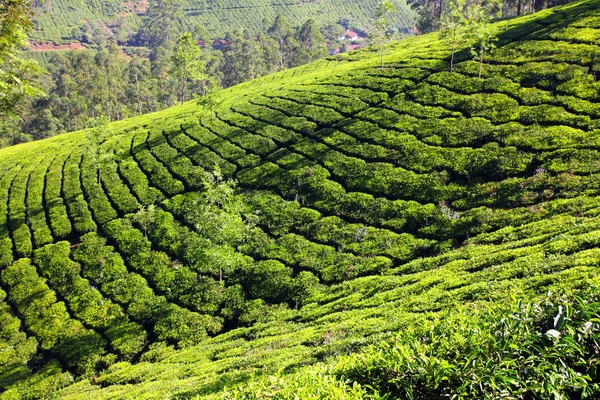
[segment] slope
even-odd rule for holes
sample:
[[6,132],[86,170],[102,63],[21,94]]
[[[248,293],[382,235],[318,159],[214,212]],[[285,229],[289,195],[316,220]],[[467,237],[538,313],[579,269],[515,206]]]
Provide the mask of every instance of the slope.
[[[600,260],[599,97],[600,14],[598,0],[591,0],[496,24],[499,47],[486,57],[482,80],[477,78],[479,67],[464,50],[452,74],[448,72],[448,51],[435,34],[397,41],[386,55],[386,68],[380,69],[378,55],[367,50],[289,70],[222,91],[209,105],[193,102],[165,111],[51,139],[0,150],[0,276],[3,356],[0,377],[4,398],[165,398],[219,397],[221,391],[278,371],[292,383],[331,363],[338,356],[362,351],[436,318],[445,318],[458,304],[499,306],[512,298],[534,299],[547,291],[566,292],[596,283]],[[285,383],[274,381],[272,392]]]
[[[221,37],[232,30],[238,28],[247,29],[254,32],[263,30],[263,22],[265,18],[273,20],[278,13],[283,14],[295,25],[300,25],[309,19],[313,19],[322,27],[330,23],[334,24],[341,20],[348,20],[353,26],[366,28],[374,18],[377,0],[341,0],[307,1],[294,0],[278,1],[262,0],[193,0],[183,2],[185,20],[191,28],[196,25],[206,28],[212,36]],[[72,29],[81,27],[89,21],[100,21],[105,25],[111,25],[120,19],[131,29],[137,30],[148,5],[147,1],[128,2],[116,1],[98,1],[56,0],[40,3],[36,8],[36,30],[31,39],[37,42],[51,41],[55,43],[73,42]],[[398,2],[398,28],[405,30],[413,26],[411,12],[405,3]]]

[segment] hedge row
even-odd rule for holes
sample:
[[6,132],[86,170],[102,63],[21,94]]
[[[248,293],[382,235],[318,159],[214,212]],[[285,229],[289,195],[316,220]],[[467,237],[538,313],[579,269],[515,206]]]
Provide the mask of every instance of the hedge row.
[[49,167],[54,158],[48,157],[38,165],[31,175],[28,183],[27,192],[27,216],[32,232],[35,246],[40,247],[53,242],[52,234],[47,224],[46,215],[43,204],[44,178]]
[[225,113],[220,113],[219,118],[228,124],[232,126],[244,129],[250,132],[270,139],[280,144],[287,144],[295,142],[300,136],[296,134],[293,131],[287,130],[278,126],[268,124],[254,119],[246,115],[235,112],[227,112]]
[[202,186],[202,179],[204,170],[200,167],[194,166],[190,160],[184,155],[179,152],[168,144],[165,138],[165,132],[156,130],[150,132],[147,142],[150,152],[154,155],[157,160],[167,167],[170,172],[181,181],[190,189],[198,188]]
[[117,154],[124,154],[118,161],[118,173],[124,180],[131,189],[136,198],[144,205],[149,205],[157,203],[163,200],[164,196],[159,189],[150,186],[148,179],[144,173],[140,169],[132,156],[128,156],[134,133],[118,141],[116,145],[116,150]]
[[414,82],[408,79],[403,79],[387,78],[369,75],[362,73],[355,73],[331,78],[329,78],[323,81],[324,84],[333,85],[339,85],[344,86],[369,89],[378,92],[382,92],[391,94],[405,91],[413,86]]
[[134,137],[131,151],[133,156],[141,170],[148,176],[152,177],[152,184],[158,188],[164,193],[169,196],[172,196],[185,190],[182,182],[174,178],[167,169],[159,162],[155,158],[148,149],[146,141],[148,137],[148,133],[143,131],[138,131]]
[[74,152],[72,156],[67,159],[64,167],[63,186],[63,192],[67,202],[68,211],[74,227],[79,234],[83,234],[89,232],[96,231],[97,227],[93,219],[90,211],[84,197],[81,186],[81,172],[80,168],[81,160],[81,156],[78,152]]
[[260,223],[267,228],[269,232],[277,236],[292,232],[299,233],[315,241],[333,246],[340,251],[346,251],[363,256],[379,255],[390,257],[397,261],[403,261],[423,251],[434,243],[425,240],[417,239],[406,233],[400,234],[366,225],[362,223],[349,223],[336,216],[322,217],[318,211],[300,206],[297,201],[287,201],[274,194],[259,192],[251,192],[245,198],[253,208],[260,211]]
[[347,115],[359,112],[369,107],[369,105],[359,98],[355,97],[344,97],[333,93],[325,94],[312,93],[309,91],[301,90],[281,90],[279,91],[268,92],[264,95],[271,98],[281,98],[305,104],[313,104],[330,108],[337,112]]
[[[534,62],[540,63],[545,62],[549,64],[554,63],[560,67],[562,63],[566,63],[581,66],[591,65],[600,53],[597,46],[585,44],[576,44],[563,42],[536,40],[517,42],[499,48],[490,54],[487,61],[491,63],[508,64],[512,64],[516,68],[520,68],[522,64]],[[552,80],[547,85],[553,85]]]
[[35,250],[35,263],[43,276],[47,279],[52,288],[64,298],[74,316],[88,326],[103,333],[108,340],[110,345],[118,354],[127,359],[131,359],[142,350],[145,342],[146,333],[139,324],[129,322],[120,306],[105,298],[101,292],[90,284],[88,280],[81,277],[81,266],[70,259],[71,248],[69,242],[60,242]]
[[295,89],[298,90],[307,91],[311,93],[322,94],[328,95],[329,94],[334,93],[339,96],[350,98],[356,98],[373,105],[389,100],[389,96],[385,93],[373,91],[368,89],[329,85],[325,84],[306,84],[299,87],[302,89]]
[[9,233],[8,216],[9,192],[13,180],[21,168],[20,166],[12,166],[12,169],[5,168],[2,178],[0,180],[0,268],[11,264],[13,260],[13,244]]
[[0,289],[0,336],[3,342],[3,350],[0,354],[0,388],[6,389],[13,384],[23,380],[30,375],[30,371],[27,365],[36,353],[38,344],[36,339],[30,335],[29,337],[22,331],[22,324],[18,317],[13,315],[11,308],[5,301],[7,296],[5,292]]
[[[427,81],[434,84],[439,85],[456,92],[470,94],[483,91],[491,92],[495,91],[507,94],[515,98],[523,105],[532,106],[544,104],[562,106],[572,112],[585,114],[596,117],[600,116],[600,106],[595,102],[576,97],[577,91],[573,89],[576,93],[570,93],[569,89],[573,88],[575,80],[587,79],[587,68],[568,64],[546,63],[530,63],[522,65],[515,69],[508,66],[490,66],[490,68],[501,68],[505,70],[510,70],[507,77],[490,76],[484,79],[477,79],[478,67],[467,63],[458,64],[458,69],[473,75],[467,76],[457,73],[441,72],[429,76]],[[549,79],[556,84],[564,82],[558,86],[558,91],[566,94],[555,94],[551,91],[535,87],[524,87],[520,84],[535,85],[541,81],[545,87]]]
[[[119,251],[125,258],[132,269],[148,279],[151,284],[158,292],[163,293],[167,299],[181,303],[197,311],[204,311],[204,307],[210,300],[214,290],[213,285],[200,283],[208,280],[199,278],[197,273],[193,272],[189,268],[171,260],[165,252],[153,251],[151,243],[140,230],[134,228],[129,220],[117,219],[106,225],[105,230],[109,238],[115,241]],[[216,318],[186,310],[199,330],[195,335],[196,338],[205,337],[207,333],[215,333],[221,329],[221,322]]]
[[102,180],[101,175],[102,167],[92,162],[92,157],[88,154],[82,154],[81,175],[82,186],[95,220],[99,225],[103,225],[112,220],[117,218],[118,214],[113,208],[102,187]]
[[343,120],[344,116],[330,108],[323,107],[310,104],[305,104],[277,97],[262,96],[260,97],[256,96],[253,100],[253,104],[259,104],[280,111],[289,116],[304,117],[315,123],[320,127],[328,127],[336,124]]
[[[173,342],[182,345],[194,344],[206,337],[206,332],[215,332],[220,330],[220,323],[216,319],[187,310],[167,301],[164,296],[157,296],[142,276],[128,271],[120,254],[116,252],[112,247],[106,246],[106,240],[98,236],[93,232],[82,237],[82,243],[73,253],[74,259],[81,263],[83,275],[98,285],[106,295],[125,307],[132,319],[152,330],[157,340]],[[114,228],[119,229],[124,220],[114,220],[108,224],[107,228],[112,234]],[[118,238],[124,246],[126,238],[131,232],[125,230]],[[131,230],[130,224],[124,227]],[[135,265],[134,270],[141,265]]]
[[210,129],[213,133],[226,139],[239,146],[245,150],[258,155],[265,155],[275,150],[278,146],[272,140],[258,135],[253,134],[238,128],[233,127],[224,122],[220,118],[221,112],[217,114],[217,118],[204,118],[200,121],[202,125]]
[[396,66],[390,65],[390,67],[382,69],[380,68],[368,68],[361,72],[369,76],[377,76],[389,78],[403,79],[408,80],[415,81],[419,81],[428,76],[431,72],[425,69],[421,68],[414,67]]
[[240,103],[232,106],[232,110],[244,115],[248,116],[256,120],[272,124],[281,128],[302,134],[310,134],[315,131],[317,127],[316,123],[313,122],[304,117],[296,116],[288,116],[280,111],[269,108],[265,105],[253,101],[248,103]]
[[105,159],[100,168],[100,173],[101,183],[111,201],[115,206],[120,214],[127,214],[138,210],[140,206],[138,202],[131,192],[127,185],[122,181],[120,176],[118,173],[118,167],[115,161],[115,149],[107,146],[103,146],[103,151],[107,154]]
[[[170,214],[157,215],[157,226],[151,236],[156,240],[160,237],[171,237],[168,241],[173,251],[178,246],[182,258],[188,258],[195,271],[222,279],[225,285],[225,295],[214,296],[222,302],[219,313],[225,318],[245,321],[252,317],[253,310],[246,307],[245,302],[249,300],[261,300],[270,303],[287,303],[292,305],[302,303],[319,280],[309,271],[294,272],[293,268],[278,261],[284,261],[275,254],[271,257],[261,252],[262,261],[257,262],[240,252],[256,255],[265,243],[262,239],[264,233],[258,228],[245,220],[252,218],[260,219],[260,216],[249,214],[242,218],[240,212],[245,206],[243,199],[236,197],[227,199],[225,205],[211,205],[204,193],[189,192],[185,195],[173,198],[165,205],[177,216],[196,229],[190,230],[176,223]],[[271,277],[268,271],[281,275]]]
[[23,167],[17,174],[13,182],[10,190],[9,207],[9,226],[12,233],[17,258],[30,256],[33,250],[33,244],[30,230],[27,224],[26,203],[27,184],[33,170],[40,161],[38,158],[33,158],[27,166]]
[[[60,153],[54,160],[49,169],[45,177],[46,181],[44,194],[49,221],[55,239],[62,239],[68,237],[72,231],[71,223],[68,217],[67,210],[61,191],[63,184],[63,171],[66,161],[71,155],[69,152]],[[72,151],[76,151],[75,147]]]
[[114,358],[105,351],[106,343],[100,335],[92,330],[85,329],[80,322],[70,317],[63,302],[58,302],[55,294],[46,284],[44,279],[38,276],[36,269],[31,263],[29,259],[24,258],[17,261],[2,272],[1,277],[2,282],[8,290],[9,299],[14,303],[28,330],[34,334],[39,341],[42,350],[49,350],[64,363],[67,368],[71,368],[81,375],[90,376],[94,374],[97,369],[107,362],[111,362]]
[[243,167],[253,165],[260,160],[260,157],[252,154],[247,154],[246,151],[234,144],[213,133],[208,129],[196,124],[184,128],[184,131],[186,135],[199,143],[213,150],[224,159],[235,164]]
[[236,170],[236,165],[222,158],[217,154],[205,146],[199,144],[188,136],[181,130],[176,131],[165,131],[165,136],[169,144],[176,149],[181,152],[196,165],[205,169],[214,169],[217,165],[225,176],[232,176]]

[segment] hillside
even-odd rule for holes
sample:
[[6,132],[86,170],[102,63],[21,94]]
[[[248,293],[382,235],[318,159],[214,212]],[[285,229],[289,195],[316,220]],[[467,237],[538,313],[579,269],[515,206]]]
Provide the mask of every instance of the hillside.
[[[309,19],[313,19],[322,27],[330,23],[334,24],[343,19],[347,20],[357,28],[365,28],[373,21],[377,0],[328,0],[316,1],[294,0],[277,1],[265,0],[185,0],[183,4],[186,23],[191,27],[195,24],[206,28],[213,37],[221,37],[235,28],[243,28],[254,32],[262,31],[264,18],[274,20],[277,14],[284,14],[295,25],[300,25]],[[32,36],[32,41],[39,42],[69,43],[73,41],[72,32],[74,28],[79,28],[91,21],[101,21],[101,26],[109,26],[121,19],[129,29],[137,30],[148,5],[148,1],[103,1],[53,0],[39,3],[36,9],[36,30]],[[398,28],[405,30],[413,26],[411,12],[404,2],[397,1],[399,13]]]
[[595,368],[598,334],[600,247],[600,46],[600,0],[590,0],[495,24],[498,47],[485,58],[482,79],[478,79],[479,66],[464,49],[450,74],[448,50],[435,33],[394,42],[381,69],[378,52],[361,51],[312,63],[223,90],[210,107],[195,101],[161,112],[0,150],[0,349],[0,398],[221,398],[226,399],[305,398],[357,399],[362,398],[437,398],[461,391],[468,397],[560,398],[574,392],[592,398],[600,393]]

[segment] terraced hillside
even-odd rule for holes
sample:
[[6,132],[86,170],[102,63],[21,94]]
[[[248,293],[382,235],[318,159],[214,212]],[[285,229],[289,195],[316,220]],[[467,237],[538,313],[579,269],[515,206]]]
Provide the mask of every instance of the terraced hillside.
[[[331,23],[336,23],[341,19],[349,20],[357,27],[366,28],[374,18],[377,0],[327,0],[315,1],[293,0],[276,1],[268,0],[183,0],[185,19],[191,27],[195,24],[207,28],[212,35],[220,37],[236,28],[241,28],[253,31],[262,31],[264,18],[274,20],[278,13],[285,15],[295,25],[300,25],[309,19],[314,19],[321,27]],[[148,1],[135,1],[125,2],[112,0],[104,1],[55,0],[41,3],[36,7],[36,30],[32,37],[34,41],[40,42],[51,41],[55,43],[72,42],[72,29],[83,26],[88,21],[101,21],[105,24],[111,24],[121,17],[127,26],[136,30],[148,5]],[[404,2],[397,1],[399,13],[398,27],[405,30],[413,26],[411,11]]]
[[[563,293],[597,284],[600,267],[600,46],[600,0],[591,0],[499,23],[497,49],[485,58],[482,80],[477,78],[479,66],[465,49],[451,74],[448,51],[435,34],[396,42],[380,68],[378,53],[360,52],[289,70],[222,91],[216,108],[210,110],[194,101],[170,110],[101,127],[0,150],[0,293],[1,307],[0,398],[104,398],[367,398],[370,389],[405,398],[410,390],[427,392],[414,398],[436,398],[461,388],[472,397],[511,392],[515,398],[550,398],[549,386],[559,385],[565,393],[594,393],[593,352],[573,356],[576,367],[554,374],[574,346],[598,332],[597,316],[546,302],[540,307],[518,308],[518,317],[499,318],[485,339],[485,329],[468,327],[484,314],[522,298],[529,302],[548,292]],[[412,353],[437,345],[447,333],[454,341],[445,360],[401,369]],[[488,351],[492,343],[507,343],[501,352],[522,375],[487,381],[475,372],[504,371]],[[482,354],[464,363],[476,385],[437,379],[462,357],[461,349]],[[554,341],[546,340],[535,332],[548,309]],[[515,335],[534,321],[534,331],[523,333],[523,346],[495,338]],[[417,340],[411,351],[393,345],[411,335]],[[410,377],[431,369],[437,372],[410,387]],[[582,324],[570,331],[559,331],[566,320]],[[579,311],[595,298],[591,295],[576,303]],[[545,363],[529,362],[542,351]]]

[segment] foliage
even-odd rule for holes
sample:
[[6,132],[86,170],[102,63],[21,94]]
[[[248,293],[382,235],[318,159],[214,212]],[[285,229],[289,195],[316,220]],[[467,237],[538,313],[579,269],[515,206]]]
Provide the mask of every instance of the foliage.
[[0,116],[16,112],[19,106],[30,98],[39,98],[45,94],[40,88],[38,83],[34,80],[42,71],[36,61],[22,59],[20,52],[27,42],[27,33],[32,29],[30,2],[26,0],[17,0],[0,3]]
[[[0,397],[43,398],[307,398],[476,397],[551,398],[597,396],[596,351],[600,233],[598,99],[593,65],[599,50],[589,42],[589,27],[598,15],[598,0],[588,1],[493,24],[496,48],[485,53],[480,79],[480,61],[469,58],[470,41],[461,45],[450,73],[451,48],[435,34],[411,38],[388,46],[382,71],[380,55],[366,50],[321,60],[219,91],[211,108],[192,101],[168,110],[113,123],[98,118],[88,129],[0,150]],[[243,33],[233,38],[243,45],[227,59],[236,60],[246,39]],[[111,65],[104,53],[97,65]]]
[[391,0],[382,0],[378,3],[373,31],[371,33],[371,40],[373,45],[379,49],[381,61],[381,69],[384,69],[384,53],[387,45],[391,39],[393,31],[390,29],[393,21],[393,14],[397,12],[397,10],[394,4]]
[[180,101],[182,105],[185,101],[186,97],[186,88],[189,82],[203,81],[207,78],[204,73],[205,65],[200,59],[200,50],[196,45],[190,33],[186,33],[180,36],[175,46],[171,60],[172,64],[171,73],[179,82],[181,88],[180,93]]

